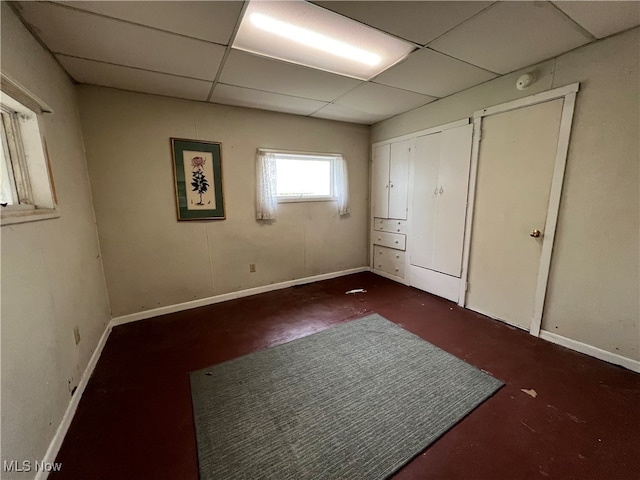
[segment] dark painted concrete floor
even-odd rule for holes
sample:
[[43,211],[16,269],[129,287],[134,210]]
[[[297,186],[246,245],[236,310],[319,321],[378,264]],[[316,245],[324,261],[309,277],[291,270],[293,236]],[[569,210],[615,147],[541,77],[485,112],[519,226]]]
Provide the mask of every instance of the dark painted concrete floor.
[[[371,312],[377,312],[430,342],[502,380],[507,385],[393,476],[394,480],[425,479],[640,479],[640,375],[546,342],[428,294],[395,283],[369,273],[364,273],[254,296],[116,327],[108,340],[56,461],[63,462],[62,472],[50,475],[50,479],[97,480],[194,480],[198,479],[196,449],[188,372],[307,335]],[[344,295],[351,288],[366,288],[367,294]],[[521,390],[536,390],[535,398]]]

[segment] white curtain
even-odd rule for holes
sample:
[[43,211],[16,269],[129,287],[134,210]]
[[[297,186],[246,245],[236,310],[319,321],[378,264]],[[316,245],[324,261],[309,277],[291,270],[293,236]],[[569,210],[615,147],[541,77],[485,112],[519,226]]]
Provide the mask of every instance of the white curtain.
[[334,172],[334,184],[336,191],[339,214],[341,217],[350,213],[350,200],[349,191],[348,172],[347,163],[342,155],[340,155],[336,158]]
[[257,181],[256,204],[256,219],[261,220],[273,220],[276,218],[277,204],[277,180],[276,163],[275,154],[258,150],[256,166]]

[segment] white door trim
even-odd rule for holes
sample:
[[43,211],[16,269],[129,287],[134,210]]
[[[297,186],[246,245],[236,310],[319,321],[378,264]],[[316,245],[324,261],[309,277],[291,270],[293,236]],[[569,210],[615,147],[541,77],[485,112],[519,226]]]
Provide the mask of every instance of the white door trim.
[[544,304],[548,283],[552,252],[554,243],[567,157],[570,134],[575,106],[576,92],[565,95],[561,119],[559,135],[552,181],[542,247],[536,292],[533,316],[530,328],[530,333],[535,336],[539,336],[541,327]]
[[488,116],[530,106],[560,98],[564,98],[550,194],[536,289],[534,300],[534,310],[529,331],[534,336],[539,337],[550,268],[565,170],[571,129],[575,104],[576,94],[579,90],[579,82],[566,86],[474,112],[474,133],[472,149],[471,169],[469,183],[469,196],[465,229],[462,276],[460,282],[460,298],[458,304],[465,307],[468,276],[469,259],[473,220],[479,151],[481,136],[482,119]]
[[468,274],[469,257],[474,208],[475,204],[475,195],[477,176],[477,171],[481,133],[481,119],[474,117],[473,126],[471,160],[467,200],[467,205],[464,234],[463,252],[462,267],[460,281],[458,306],[464,307],[466,303],[466,298]]
[[479,110],[475,112],[473,118],[480,118],[529,106],[567,96],[572,93],[578,93],[580,84],[578,83],[568,85],[515,100],[494,106]]

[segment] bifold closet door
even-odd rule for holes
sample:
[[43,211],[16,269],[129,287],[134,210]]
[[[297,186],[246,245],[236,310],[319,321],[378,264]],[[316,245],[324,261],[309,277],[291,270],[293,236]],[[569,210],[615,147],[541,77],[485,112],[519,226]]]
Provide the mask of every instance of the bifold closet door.
[[412,141],[408,140],[397,142],[390,144],[389,188],[389,199],[388,218],[407,220],[408,184],[408,178],[410,154]]
[[419,267],[433,269],[434,263],[434,258],[438,188],[438,173],[439,167],[441,138],[440,134],[432,134],[416,138],[413,175],[412,212],[412,222],[410,244],[410,263]]
[[471,150],[472,133],[473,125],[467,125],[416,138],[414,163],[411,237],[410,246],[410,264],[417,266],[460,278],[461,270]]
[[386,144],[374,148],[372,158],[372,191],[373,217],[387,218],[389,213],[389,179],[390,157],[390,145]]
[[457,277],[461,275],[469,175],[473,125],[469,125],[444,131],[440,134],[440,149],[438,199],[437,213],[434,226],[436,231],[435,240],[433,269],[446,274]]

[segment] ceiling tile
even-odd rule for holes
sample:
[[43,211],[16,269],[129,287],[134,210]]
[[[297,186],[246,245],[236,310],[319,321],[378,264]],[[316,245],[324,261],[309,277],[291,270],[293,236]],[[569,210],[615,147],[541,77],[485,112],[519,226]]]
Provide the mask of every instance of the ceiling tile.
[[283,95],[275,93],[261,91],[224,84],[217,84],[215,88],[213,97],[211,101],[215,103],[247,107],[303,115],[309,115],[324,106],[325,102]]
[[36,2],[21,2],[20,7],[25,19],[51,51],[58,53],[116,64],[140,68],[206,80],[214,79],[225,50],[222,46],[98,16],[50,3]]
[[63,1],[58,3],[67,5],[71,7],[104,15],[196,38],[226,45],[229,43],[235,24],[239,18],[243,2],[223,1],[156,1],[151,4],[147,1]]
[[226,62],[220,79],[222,83],[312,99],[326,101],[330,101],[345,93],[363,82],[358,80],[279,61],[261,57],[237,50],[232,50]]
[[433,49],[494,72],[504,74],[555,56],[591,41],[591,37],[580,31],[563,13],[547,2],[526,2],[514,1],[498,3],[482,12],[462,25],[452,30],[429,45]]
[[310,116],[318,118],[370,125],[379,122],[394,115],[374,114],[359,111],[345,106],[334,104],[329,104]]
[[424,45],[451,29],[493,3],[488,1],[346,1],[316,1],[315,3],[323,7],[412,42]]
[[212,86],[212,82],[198,80],[114,65],[100,62],[69,57],[62,55],[56,55],[63,66],[77,82],[116,88],[127,90],[168,96],[202,101],[206,100]]
[[496,77],[497,75],[482,69],[428,49],[422,49],[413,53],[403,62],[388,70],[375,78],[374,82],[437,97],[443,97],[481,83]]
[[387,86],[370,83],[363,83],[333,103],[335,103],[363,113],[377,115],[390,116],[401,113],[426,104],[436,100],[436,98]]
[[566,13],[570,17],[597,38],[602,38],[622,31],[631,28],[640,24],[640,2],[636,1],[557,1],[553,3]]

